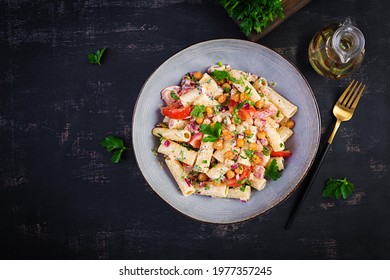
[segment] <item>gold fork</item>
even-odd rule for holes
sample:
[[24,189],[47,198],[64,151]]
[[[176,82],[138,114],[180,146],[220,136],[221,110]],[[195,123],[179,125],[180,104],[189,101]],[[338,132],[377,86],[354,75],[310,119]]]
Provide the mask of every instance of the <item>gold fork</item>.
[[338,100],[335,105],[333,109],[333,113],[337,120],[333,130],[327,142],[323,148],[320,154],[314,163],[311,170],[308,178],[309,182],[306,186],[298,200],[290,216],[286,225],[286,229],[290,228],[291,225],[298,213],[314,181],[327,152],[329,148],[332,143],[336,133],[341,123],[341,122],[350,120],[352,117],[362,94],[365,89],[366,85],[363,85],[357,81],[353,80],[348,86]]

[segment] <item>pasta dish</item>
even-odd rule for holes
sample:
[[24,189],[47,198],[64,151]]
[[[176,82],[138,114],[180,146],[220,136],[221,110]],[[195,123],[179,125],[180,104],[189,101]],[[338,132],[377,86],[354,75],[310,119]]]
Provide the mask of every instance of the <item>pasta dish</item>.
[[165,162],[184,197],[194,194],[222,198],[232,198],[244,201],[249,201],[253,189],[260,191],[264,189],[268,180],[277,180],[285,166],[285,159],[293,155],[292,151],[285,146],[286,142],[293,134],[294,121],[291,119],[298,109],[295,105],[275,91],[266,78],[239,70],[233,69],[228,65],[219,63],[210,67],[204,72],[189,72],[182,77],[179,85],[171,85],[162,90],[161,97],[164,102],[161,112],[164,118],[153,130],[153,134],[161,140],[156,152],[163,154]]

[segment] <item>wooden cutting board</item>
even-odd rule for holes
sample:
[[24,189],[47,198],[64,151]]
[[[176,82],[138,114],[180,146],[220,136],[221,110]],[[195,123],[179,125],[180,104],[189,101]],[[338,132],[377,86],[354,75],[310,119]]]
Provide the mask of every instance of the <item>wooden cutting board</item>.
[[[283,5],[284,16],[283,18],[279,18],[274,21],[265,29],[263,29],[261,33],[252,32],[248,37],[249,40],[253,41],[257,41],[278,26],[289,17],[298,11],[311,1],[312,0],[283,0],[282,7]],[[237,21],[237,24],[241,23]]]

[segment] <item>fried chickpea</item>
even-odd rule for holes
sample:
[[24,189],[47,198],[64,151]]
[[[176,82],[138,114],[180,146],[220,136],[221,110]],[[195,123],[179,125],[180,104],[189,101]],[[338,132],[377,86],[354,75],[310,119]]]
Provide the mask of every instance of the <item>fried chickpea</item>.
[[256,143],[252,143],[249,145],[249,149],[251,150],[255,150],[253,151],[257,150],[258,146]]
[[226,99],[226,95],[220,95],[219,97],[218,95],[217,101],[222,104],[223,103],[225,102],[227,98]]
[[203,123],[204,119],[203,117],[197,117],[196,119],[196,123],[201,124]]
[[201,72],[195,72],[193,75],[194,78],[199,81],[200,80],[202,79],[203,75]]
[[247,100],[247,94],[245,93],[241,93],[240,96],[240,101],[244,102],[245,101]]
[[234,171],[230,170],[228,170],[226,174],[227,178],[230,179],[234,178],[236,174]]
[[214,180],[213,183],[216,187],[217,186],[221,185],[221,181],[219,180]]
[[261,161],[260,157],[255,154],[254,156],[253,154],[252,161],[254,164],[259,164]]
[[212,107],[206,107],[206,114],[208,115],[212,115],[213,113],[214,112]]
[[259,109],[263,107],[264,105],[264,101],[265,100],[261,99],[259,100],[255,103],[255,107]]
[[237,174],[241,175],[243,172],[243,168],[241,165],[239,166],[234,170],[236,174]]
[[265,139],[266,135],[267,134],[263,131],[259,131],[258,133],[257,131],[257,138],[260,139]]
[[239,100],[239,94],[232,94],[231,96],[231,100],[235,101],[233,102],[238,102]]
[[231,85],[228,83],[223,83],[225,84],[221,84],[223,85],[221,86],[224,92],[229,92],[231,89]]
[[224,157],[228,159],[231,159],[231,161],[234,157],[234,153],[231,151],[227,151],[226,153],[225,151]]
[[245,141],[244,140],[239,138],[239,140],[238,138],[236,143],[238,148],[239,147],[241,148],[245,145]]
[[248,136],[252,135],[252,131],[250,129],[246,129],[244,132],[245,135]]
[[291,129],[292,128],[295,126],[295,122],[292,120],[288,120],[285,125],[286,127]]
[[223,149],[223,141],[221,140],[216,141],[213,145],[214,149],[219,150]]
[[198,178],[199,181],[202,182],[203,182],[208,180],[208,176],[207,175],[203,173],[199,173]]

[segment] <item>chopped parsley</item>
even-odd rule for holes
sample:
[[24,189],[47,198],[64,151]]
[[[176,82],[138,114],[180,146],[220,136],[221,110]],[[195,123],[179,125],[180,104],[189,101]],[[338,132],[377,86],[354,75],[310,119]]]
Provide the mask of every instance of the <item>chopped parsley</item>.
[[90,53],[88,56],[89,63],[94,64],[102,65],[101,64],[101,58],[106,49],[107,48],[103,48],[99,50],[98,50],[94,53]]
[[263,148],[263,153],[265,156],[269,156],[270,154],[270,153],[269,149],[265,146]]
[[170,96],[175,100],[179,100],[179,98],[175,91],[172,90],[170,93]]
[[346,178],[342,179],[329,179],[326,184],[323,191],[322,196],[326,198],[331,198],[342,199],[346,200],[352,193],[354,190],[354,185],[350,182],[348,182]]
[[203,117],[203,113],[205,112],[206,108],[204,105],[195,105],[192,110],[190,114],[192,117],[196,118],[200,117]]
[[229,72],[224,70],[213,70],[211,73],[211,75],[215,80],[219,82],[219,81],[226,80],[232,81],[232,82],[236,83],[240,82],[238,80],[232,77],[231,76]]

